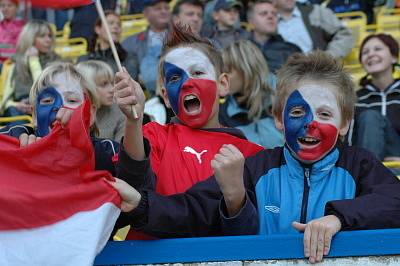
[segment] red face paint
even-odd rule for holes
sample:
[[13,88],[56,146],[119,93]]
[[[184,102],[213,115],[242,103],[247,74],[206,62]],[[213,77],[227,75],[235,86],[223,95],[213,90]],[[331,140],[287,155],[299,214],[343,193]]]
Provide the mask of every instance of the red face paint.
[[[216,99],[217,91],[217,86],[215,81],[206,79],[189,79],[182,85],[179,97],[179,112],[177,115],[180,121],[190,127],[199,128],[205,125],[209,120],[213,112],[213,107]],[[198,99],[199,103],[199,108],[190,108],[190,105],[187,104],[188,100],[185,107],[185,97],[190,97],[190,94],[194,96]]]

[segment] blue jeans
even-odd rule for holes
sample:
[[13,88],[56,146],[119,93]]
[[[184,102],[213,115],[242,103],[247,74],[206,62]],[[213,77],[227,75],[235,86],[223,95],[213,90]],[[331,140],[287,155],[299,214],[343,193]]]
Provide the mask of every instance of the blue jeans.
[[365,110],[358,115],[356,122],[356,135],[354,143],[357,146],[362,147],[366,149],[375,154],[378,159],[382,160],[386,157],[391,156],[400,156],[400,137],[399,135],[392,126],[389,120],[385,117],[381,115],[378,111],[372,110]]

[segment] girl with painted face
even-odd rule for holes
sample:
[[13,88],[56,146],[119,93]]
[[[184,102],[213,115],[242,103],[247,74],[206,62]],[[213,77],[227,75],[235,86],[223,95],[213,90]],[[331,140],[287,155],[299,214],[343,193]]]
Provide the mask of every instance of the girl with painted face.
[[[165,42],[159,65],[159,76],[162,95],[166,104],[174,110],[175,116],[170,123],[163,125],[153,122],[147,124],[141,129],[144,100],[143,92],[138,83],[134,82],[127,73],[117,73],[116,77],[115,94],[118,104],[127,117],[123,149],[120,154],[120,177],[130,181],[137,188],[144,186],[143,181],[153,180],[154,175],[147,173],[145,179],[132,177],[132,173],[140,176],[139,170],[131,168],[138,163],[134,160],[141,160],[146,156],[145,151],[151,149],[149,155],[152,170],[157,177],[152,184],[152,188],[164,195],[169,195],[185,191],[194,185],[212,175],[210,162],[223,144],[235,144],[246,157],[262,149],[260,146],[251,143],[246,140],[239,130],[231,128],[222,128],[218,120],[219,106],[219,97],[225,95],[229,86],[227,74],[222,72],[222,56],[207,40],[203,40],[193,34],[174,25]],[[136,104],[136,109],[140,115],[136,120],[131,113],[131,104]],[[138,238],[137,235],[130,234],[127,239]],[[143,134],[147,141],[143,144]]]
[[399,44],[391,35],[380,33],[371,35],[365,38],[360,47],[359,60],[367,74],[360,82],[361,89],[357,91],[356,116],[351,132],[353,133],[350,137],[354,145],[365,148],[372,152],[381,160],[400,160],[400,120],[398,119],[400,111],[400,79],[394,78],[394,72],[398,64],[399,48]]
[[86,97],[90,100],[91,106],[91,118],[90,122],[91,126],[90,131],[92,142],[95,150],[96,170],[106,170],[115,175],[115,169],[113,159],[119,147],[118,143],[112,141],[108,139],[99,139],[95,137],[97,130],[96,125],[94,124],[98,100],[94,90],[79,71],[71,63],[54,63],[45,68],[32,87],[29,100],[33,108],[33,118],[34,128],[23,126],[16,126],[3,130],[3,133],[19,138],[21,147],[28,145],[49,134],[52,128],[57,121],[63,124],[68,123],[73,111],[83,103]]

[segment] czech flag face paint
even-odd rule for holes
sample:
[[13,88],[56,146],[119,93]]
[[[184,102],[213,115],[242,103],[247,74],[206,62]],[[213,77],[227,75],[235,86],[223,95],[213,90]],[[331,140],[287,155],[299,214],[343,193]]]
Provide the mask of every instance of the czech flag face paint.
[[341,124],[341,116],[338,103],[336,97],[333,93],[330,88],[312,83],[309,84],[305,83],[298,89],[291,93],[287,100],[284,110],[283,119],[286,143],[297,158],[306,163],[311,163],[322,159],[335,145],[338,137]]
[[205,125],[218,107],[215,103],[217,96],[217,89],[215,69],[206,55],[199,50],[189,47],[181,47],[173,50],[166,55],[164,67],[164,73],[165,79],[164,83],[171,106],[180,121],[190,127],[199,128]]
[[66,108],[74,109],[78,107],[82,104],[84,99],[84,95],[79,83],[72,79],[67,79],[65,74],[61,73],[54,76],[54,85],[41,90],[37,97],[35,109],[36,113],[37,121],[37,135],[41,137],[48,135],[52,126],[56,119],[56,115],[59,109],[63,107]]

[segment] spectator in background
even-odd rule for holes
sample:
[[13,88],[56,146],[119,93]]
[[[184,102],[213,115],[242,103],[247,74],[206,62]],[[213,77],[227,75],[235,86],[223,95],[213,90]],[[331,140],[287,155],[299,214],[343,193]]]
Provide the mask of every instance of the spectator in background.
[[181,0],[176,3],[173,9],[172,14],[172,20],[174,24],[180,23],[190,26],[193,33],[199,35],[202,27],[203,19],[203,3],[199,0]]
[[[95,25],[94,30],[94,34],[88,48],[88,54],[81,56],[78,60],[78,62],[89,60],[100,60],[105,62],[112,67],[114,73],[118,71],[118,67],[113,56],[110,46],[109,40],[107,34],[100,18],[98,18]],[[109,26],[110,32],[114,41],[121,63],[125,66],[127,70],[134,79],[137,79],[139,67],[136,54],[132,53],[128,53],[120,44],[119,41],[121,34],[121,22],[119,16],[113,11],[109,10],[104,12]]]
[[114,73],[110,66],[104,62],[96,60],[89,60],[78,64],[77,67],[78,71],[84,76],[90,86],[94,88],[93,92],[96,92],[99,103],[97,109],[95,122],[99,131],[98,137],[104,139],[111,139],[119,143],[124,133],[125,117],[122,113],[119,108],[114,102],[113,91]]
[[356,113],[354,127],[354,145],[363,147],[374,153],[379,160],[400,160],[400,122],[399,118],[400,110],[400,80],[393,77],[394,68],[398,62],[399,50],[399,46],[396,40],[390,35],[381,33],[370,35],[365,38],[360,47],[359,59],[368,75],[360,81],[361,89],[357,91],[358,101],[356,105]]
[[[74,13],[73,17],[71,21],[71,29],[70,38],[81,37],[85,38],[89,42],[94,33],[94,27],[98,16],[96,7],[94,3],[89,5],[74,8]],[[100,0],[105,11],[106,10],[115,10],[116,4],[116,0]]]
[[336,13],[352,12],[356,11],[360,11],[364,12],[367,17],[367,24],[372,24],[374,20],[374,6],[375,0],[355,0],[351,1],[345,0],[331,0],[326,2],[326,6],[331,9]]
[[4,18],[0,22],[0,65],[8,58],[15,53],[16,44],[20,33],[25,23],[24,21],[16,19],[17,12],[18,6],[18,0],[0,0],[0,11]]
[[250,40],[258,46],[262,52],[271,72],[274,73],[284,64],[289,56],[296,52],[301,52],[301,49],[293,43],[286,42],[277,32],[277,11],[271,0],[259,0],[249,5],[247,13],[248,21],[252,29]]
[[12,57],[10,61],[6,61],[2,70],[2,80],[1,84],[5,87],[0,88],[4,93],[1,101],[0,108],[1,113],[7,116],[13,116],[27,114],[31,114],[31,106],[28,101],[28,98],[31,86],[40,74],[47,63],[52,62],[60,58],[54,52],[54,36],[49,23],[39,20],[32,20],[24,26],[17,44],[16,54]]
[[122,43],[123,48],[129,53],[134,53],[137,55],[140,67],[139,74],[140,74],[139,78],[142,82],[147,90],[152,95],[154,95],[156,90],[157,70],[158,62],[161,52],[163,40],[169,24],[171,16],[168,3],[170,1],[164,0],[143,0],[144,7],[144,15],[149,23],[149,27],[144,31],[129,37]]
[[308,5],[296,4],[296,0],[274,0],[279,13],[278,22],[278,31],[286,41],[293,43],[300,47],[303,52],[309,52],[316,49],[327,51],[337,58],[345,57],[351,50],[354,44],[352,33],[349,29],[345,27],[331,10],[320,5]]
[[258,48],[251,42],[247,40],[240,40],[225,48],[223,52],[223,58],[224,66],[228,74],[230,81],[229,96],[226,97],[226,101],[221,105],[220,109],[219,118],[222,125],[229,127],[235,127],[239,129],[243,132],[247,139],[261,145],[266,148],[272,148],[283,145],[284,141],[282,133],[275,127],[274,119],[271,114],[272,98],[273,92],[267,83],[269,73],[266,61]]
[[215,21],[215,25],[210,28],[204,28],[203,33],[204,37],[210,38],[214,40],[223,48],[228,46],[232,43],[238,40],[248,38],[248,32],[240,28],[236,28],[235,25],[239,20],[239,11],[243,6],[240,1],[232,0],[218,0],[215,5],[213,15]]

